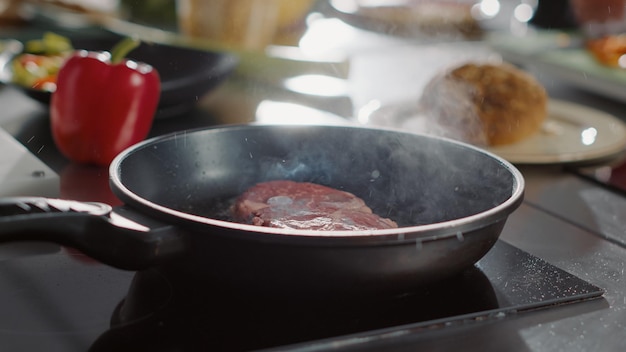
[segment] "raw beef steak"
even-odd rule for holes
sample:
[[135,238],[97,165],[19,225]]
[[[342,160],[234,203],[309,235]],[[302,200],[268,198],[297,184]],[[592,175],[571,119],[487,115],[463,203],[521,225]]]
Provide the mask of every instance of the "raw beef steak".
[[363,200],[350,193],[311,183],[297,182],[285,180],[279,180],[260,183],[250,188],[239,197],[233,207],[233,212],[236,220],[245,223],[268,227],[332,231],[384,229],[398,227],[395,222],[372,213],[372,211]]

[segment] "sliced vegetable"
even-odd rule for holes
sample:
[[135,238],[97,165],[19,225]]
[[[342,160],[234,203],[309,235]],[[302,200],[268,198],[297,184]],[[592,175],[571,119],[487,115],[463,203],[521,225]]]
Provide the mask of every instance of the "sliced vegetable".
[[74,49],[69,38],[62,36],[52,32],[46,32],[41,39],[33,40],[26,42],[25,47],[25,52],[33,54],[46,55],[53,55],[64,54],[73,51]]
[[54,91],[56,87],[55,83],[57,74],[60,68],[68,57],[75,51],[69,39],[54,33],[45,33],[42,39],[33,40],[26,42],[24,52],[13,59],[11,64],[13,73],[12,80],[15,83],[25,87],[50,91]]

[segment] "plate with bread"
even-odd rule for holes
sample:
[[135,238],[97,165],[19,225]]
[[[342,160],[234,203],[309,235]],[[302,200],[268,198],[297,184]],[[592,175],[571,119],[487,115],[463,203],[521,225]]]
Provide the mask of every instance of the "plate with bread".
[[544,88],[534,77],[510,64],[465,63],[438,74],[427,83],[420,98],[416,100],[395,102],[359,113],[358,122],[369,125],[437,135],[462,141],[481,147],[515,164],[545,164],[581,162],[605,158],[619,153],[626,148],[626,125],[614,116],[582,105],[549,98]]

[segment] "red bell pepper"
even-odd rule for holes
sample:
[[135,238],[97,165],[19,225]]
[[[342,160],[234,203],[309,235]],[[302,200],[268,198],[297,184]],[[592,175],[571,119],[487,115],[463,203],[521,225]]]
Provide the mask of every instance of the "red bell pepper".
[[51,98],[50,113],[52,134],[56,145],[64,155],[75,162],[102,165],[108,165],[115,156],[126,148],[146,138],[152,124],[160,96],[160,78],[158,72],[150,65],[125,59],[125,55],[140,43],[136,40],[128,38],[123,40],[112,50],[111,54],[98,52],[78,51],[68,58],[59,71],[57,79],[57,87]]

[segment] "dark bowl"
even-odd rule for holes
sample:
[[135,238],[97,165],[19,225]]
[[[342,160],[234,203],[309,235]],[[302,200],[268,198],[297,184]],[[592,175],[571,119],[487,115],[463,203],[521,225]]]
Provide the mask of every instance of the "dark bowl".
[[[157,118],[174,116],[192,109],[200,98],[222,83],[233,71],[237,65],[238,59],[235,55],[228,53],[200,50],[186,47],[146,42],[142,42],[141,45],[127,55],[128,59],[149,64],[158,70],[161,80],[161,94],[158,109],[156,114]],[[72,43],[75,49],[83,49],[91,51],[109,51],[122,38],[114,37],[104,37],[102,38],[72,38]],[[51,92],[18,86],[30,97],[45,104],[49,104]],[[11,72],[3,72],[2,77],[10,77]],[[5,65],[3,71],[10,70],[10,65]]]

